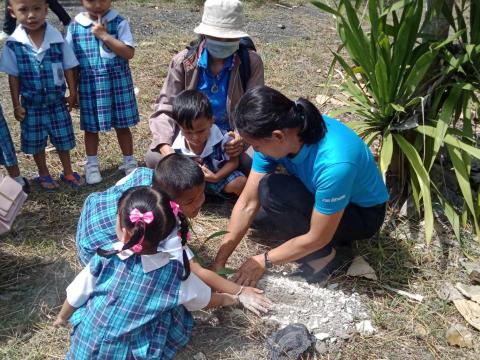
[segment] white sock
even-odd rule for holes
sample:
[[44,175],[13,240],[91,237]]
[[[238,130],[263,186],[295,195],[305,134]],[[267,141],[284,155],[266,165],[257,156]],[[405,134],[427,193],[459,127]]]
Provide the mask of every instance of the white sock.
[[22,186],[25,186],[26,184],[24,178],[22,176],[18,176],[13,179]]
[[87,156],[87,164],[93,164],[98,165],[99,163],[98,164],[98,159],[97,155],[92,155],[94,156]]
[[124,164],[128,164],[127,163],[135,161],[134,156],[132,155],[126,155],[128,156],[123,156],[123,157]]

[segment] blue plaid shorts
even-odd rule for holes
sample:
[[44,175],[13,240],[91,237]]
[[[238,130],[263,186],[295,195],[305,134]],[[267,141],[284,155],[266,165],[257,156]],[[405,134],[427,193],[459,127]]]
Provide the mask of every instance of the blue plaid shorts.
[[29,106],[25,104],[26,114],[25,118],[21,123],[21,148],[24,153],[35,155],[47,147],[47,141],[49,136],[52,144],[58,151],[67,151],[75,148],[75,137],[71,117],[64,102],[62,101],[54,105],[45,105],[41,107]]
[[0,106],[0,164],[8,167],[16,165],[18,164],[14,146],[7,124]]
[[110,68],[103,73],[83,75],[81,70],[79,85],[81,120],[81,129],[85,131],[92,132],[108,131],[114,128],[126,128],[131,127],[137,124],[139,120],[139,116],[130,69],[127,65]]
[[232,172],[232,173],[222,180],[216,183],[207,183],[206,185],[207,189],[213,192],[218,194],[222,193],[226,185],[233,181],[235,179],[239,177],[245,176],[241,171],[237,170],[236,170]]

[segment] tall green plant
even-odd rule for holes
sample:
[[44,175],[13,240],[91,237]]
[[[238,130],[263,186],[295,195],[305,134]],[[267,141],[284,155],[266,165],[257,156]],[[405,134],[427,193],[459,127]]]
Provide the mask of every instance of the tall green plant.
[[[421,30],[424,17],[424,5],[422,0],[397,2],[387,7],[383,0],[369,0],[364,10],[358,10],[359,1],[340,0],[337,7],[333,8],[321,1],[312,1],[318,8],[335,16],[339,35],[348,54],[348,58],[338,51],[333,51],[334,63],[339,63],[346,75],[342,87],[346,106],[338,110],[336,114],[348,112],[356,115],[360,120],[347,123],[369,144],[376,139],[380,139],[381,145],[379,164],[383,177],[392,165],[392,160],[404,159],[402,173],[409,174],[407,178],[417,209],[424,214],[426,242],[432,238],[434,217],[432,207],[432,196],[437,198],[454,229],[455,233],[459,237],[460,213],[441,192],[442,185],[433,183],[430,174],[431,170],[442,144],[446,144],[466,206],[463,213],[470,215],[478,235],[478,209],[468,183],[471,156],[480,158],[480,153],[473,145],[473,137],[471,129],[472,117],[465,111],[472,108],[475,85],[470,82],[451,82],[463,61],[453,55],[448,58],[449,50],[453,44],[463,39],[465,28],[457,28],[453,35],[443,41],[432,42],[422,38]],[[458,131],[456,123],[463,111],[464,126]],[[469,47],[470,55],[477,51],[477,47]],[[366,19],[360,18],[358,14],[367,14]]]

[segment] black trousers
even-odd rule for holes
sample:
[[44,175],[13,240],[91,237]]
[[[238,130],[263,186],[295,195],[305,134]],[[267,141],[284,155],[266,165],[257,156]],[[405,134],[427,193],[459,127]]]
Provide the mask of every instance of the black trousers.
[[[63,7],[58,0],[47,0],[49,7],[57,16],[64,26],[66,26],[71,23],[71,18]],[[16,27],[16,19],[11,16],[8,7],[9,1],[5,0],[5,15],[3,27],[3,31],[10,36],[14,31]]]
[[[261,206],[254,223],[256,227],[282,234],[282,239],[288,240],[294,237],[302,235],[309,231],[312,211],[314,204],[314,196],[297,177],[281,174],[269,174],[262,179],[259,186],[259,198]],[[371,207],[363,207],[350,203],[345,209],[338,227],[330,243],[319,251],[324,252],[332,247],[349,247],[353,241],[371,238],[380,228],[384,221],[386,206],[382,204]]]

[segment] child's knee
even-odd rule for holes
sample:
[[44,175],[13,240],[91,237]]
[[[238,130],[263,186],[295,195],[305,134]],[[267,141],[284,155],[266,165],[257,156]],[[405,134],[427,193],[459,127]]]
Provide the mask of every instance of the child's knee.
[[224,190],[225,191],[223,192],[236,194],[238,196],[240,195],[246,185],[247,179],[245,176],[241,176],[236,178],[225,186]]

